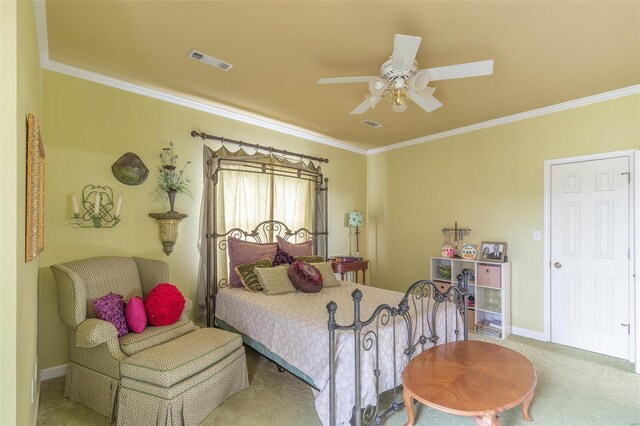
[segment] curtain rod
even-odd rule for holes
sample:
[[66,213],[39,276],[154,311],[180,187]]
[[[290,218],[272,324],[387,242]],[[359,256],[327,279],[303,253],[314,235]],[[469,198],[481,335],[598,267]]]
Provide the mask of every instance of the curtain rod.
[[200,137],[203,141],[207,139],[220,141],[222,143],[229,143],[238,145],[241,147],[247,147],[259,150],[268,151],[271,153],[278,153],[287,156],[287,155],[299,157],[302,159],[306,158],[313,161],[317,161],[321,163],[327,163],[330,161],[325,158],[311,156],[309,155],[292,152],[271,147],[263,146],[235,140],[213,135],[211,135],[193,130],[190,135],[193,137]]

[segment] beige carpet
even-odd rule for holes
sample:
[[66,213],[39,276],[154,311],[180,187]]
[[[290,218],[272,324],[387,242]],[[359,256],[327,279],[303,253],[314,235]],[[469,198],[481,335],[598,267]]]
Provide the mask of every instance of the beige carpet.
[[[633,372],[633,364],[620,360],[553,344],[512,336],[504,342],[486,338],[491,342],[504,344],[528,357],[536,368],[539,379],[538,388],[529,412],[534,419],[532,424],[522,419],[519,407],[507,411],[501,415],[503,425],[577,425],[618,425],[623,426],[640,425],[640,377]],[[227,400],[205,419],[203,425],[235,425],[239,426],[268,425],[321,425],[315,409],[311,388],[288,373],[279,373],[275,365],[248,348],[247,357],[249,369],[250,387]],[[38,418],[38,425],[107,425],[107,419],[78,404],[73,403],[63,398],[64,377],[48,380],[42,384]],[[459,417],[420,407],[417,412],[417,425],[474,425],[472,418]],[[402,426],[407,418],[402,409],[386,420],[385,425]]]

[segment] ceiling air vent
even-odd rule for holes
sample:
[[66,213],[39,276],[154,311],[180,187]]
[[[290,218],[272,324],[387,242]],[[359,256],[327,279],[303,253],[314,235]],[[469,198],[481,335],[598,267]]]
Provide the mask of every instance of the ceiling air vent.
[[193,59],[207,64],[222,70],[227,71],[233,67],[233,65],[212,56],[205,54],[194,49],[190,51],[188,56]]
[[379,128],[383,127],[383,125],[374,121],[370,120],[366,120],[362,121],[362,123],[368,126],[375,128]]

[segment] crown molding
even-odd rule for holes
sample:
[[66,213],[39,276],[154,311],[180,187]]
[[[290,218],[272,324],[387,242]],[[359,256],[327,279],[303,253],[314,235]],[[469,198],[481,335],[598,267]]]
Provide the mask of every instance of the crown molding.
[[367,151],[367,155],[373,155],[384,152],[433,141],[453,136],[502,125],[571,109],[577,108],[595,103],[611,100],[640,93],[640,84],[631,86],[586,97],[540,108],[495,119],[437,133],[401,142],[380,148],[372,149]]
[[175,95],[110,77],[49,59],[45,0],[34,0],[34,7],[40,54],[41,68],[78,78],[137,94],[175,104],[275,131],[326,145],[360,154],[366,155],[368,151],[349,145],[342,141],[293,125],[211,101],[201,101]]
[[202,102],[171,94],[106,76],[52,60],[47,60],[41,65],[44,69],[75,77],[122,90],[171,103],[253,125],[293,136],[365,155],[368,151],[348,145],[343,142],[308,130],[262,116],[237,109],[213,102]]

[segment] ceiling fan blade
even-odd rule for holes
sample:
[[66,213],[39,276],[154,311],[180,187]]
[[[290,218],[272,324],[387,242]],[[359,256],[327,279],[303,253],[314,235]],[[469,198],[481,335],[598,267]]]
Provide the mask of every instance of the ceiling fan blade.
[[373,80],[379,78],[375,76],[363,76],[361,77],[343,77],[325,78],[321,78],[318,80],[318,84],[332,84],[353,83],[367,83]]
[[375,106],[382,98],[383,97],[379,96],[370,95],[359,105],[353,110],[349,113],[352,114],[357,115],[362,114],[369,109],[375,107]]
[[431,112],[443,106],[443,104],[434,97],[432,96],[425,98],[418,93],[414,93],[411,98],[414,102],[424,110],[428,112]]
[[394,49],[392,55],[392,65],[395,69],[406,70],[410,68],[416,57],[419,46],[421,42],[421,37],[396,34],[394,40]]
[[494,60],[485,60],[481,61],[468,63],[441,67],[432,68],[424,70],[429,76],[429,81],[434,81],[481,76],[490,75],[493,73],[493,68]]

